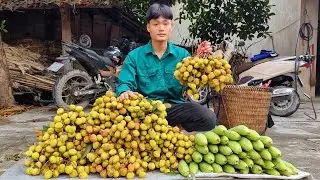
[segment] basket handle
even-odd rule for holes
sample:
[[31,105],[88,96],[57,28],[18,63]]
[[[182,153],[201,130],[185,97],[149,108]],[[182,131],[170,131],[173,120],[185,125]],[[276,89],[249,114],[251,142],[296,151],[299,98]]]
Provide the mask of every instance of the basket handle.
[[221,96],[223,108],[225,112],[226,118],[228,123],[228,127],[230,127],[231,128],[228,114],[226,109],[224,96],[222,94]]

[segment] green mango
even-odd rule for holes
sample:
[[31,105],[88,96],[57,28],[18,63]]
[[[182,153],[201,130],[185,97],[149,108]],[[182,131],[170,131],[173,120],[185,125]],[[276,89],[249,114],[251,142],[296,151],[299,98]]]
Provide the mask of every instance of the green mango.
[[220,139],[220,144],[223,145],[227,145],[229,141],[228,137],[226,136],[222,136]]
[[197,163],[200,163],[203,159],[203,158],[202,154],[197,151],[194,151],[191,157],[192,157],[193,161]]
[[220,137],[218,135],[211,131],[209,131],[203,134],[206,136],[206,137],[209,144],[219,144],[220,142]]
[[227,128],[226,127],[222,125],[217,125],[219,126],[216,126],[213,130],[214,133],[220,136],[223,136],[225,132],[226,130],[227,132]]
[[183,160],[181,160],[179,161],[178,170],[179,172],[182,176],[187,177],[189,174],[190,173],[188,164]]
[[200,164],[199,162],[199,167],[201,172],[208,173],[214,172],[213,171],[213,167],[209,164],[205,162],[201,162]]
[[250,131],[249,128],[244,125],[239,125],[230,129],[231,130],[236,132],[242,136],[244,136],[249,135]]
[[230,130],[226,130],[228,131],[225,131],[224,135],[228,137],[229,141],[230,140],[236,141],[241,139],[240,133],[239,135],[237,132]]
[[259,140],[255,140],[257,141],[253,141],[252,143],[254,150],[258,151],[262,151],[264,148],[264,144]]
[[195,136],[195,143],[201,146],[205,146],[209,144],[208,143],[206,136],[202,133],[197,133]]
[[260,139],[260,137],[259,133],[258,133],[254,130],[250,129],[249,131],[251,132],[247,135],[246,134],[246,138],[247,138],[252,141],[255,141]]
[[195,147],[196,150],[202,154],[207,154],[209,151],[208,147],[206,146],[207,145],[203,146],[196,144]]
[[224,165],[223,166],[223,171],[227,173],[234,174],[236,173],[235,168],[232,166],[228,164]]
[[209,151],[214,154],[218,152],[219,150],[218,145],[208,145]]
[[260,136],[260,139],[264,145],[264,147],[268,148],[268,147],[272,146],[273,142],[271,138],[267,136]]
[[253,150],[253,146],[251,142],[251,141],[244,137],[240,137],[242,138],[240,139],[239,143],[241,146],[243,150],[248,151],[249,151]]
[[204,161],[205,161],[210,164],[212,164],[215,160],[215,158],[214,153],[213,155],[210,151],[209,153],[204,155],[203,157]]
[[223,154],[219,153],[215,154],[215,163],[216,163],[220,165],[225,165],[227,163],[227,159]]
[[197,174],[199,171],[199,167],[197,163],[193,162],[192,161],[189,165],[189,169],[190,173]]
[[223,173],[223,169],[222,168],[219,164],[215,163],[212,164],[213,170],[213,172],[216,173]]
[[225,145],[220,145],[219,148],[219,152],[226,156],[233,154],[233,152],[230,147],[229,147]]
[[234,154],[231,155],[227,156],[226,155],[227,161],[227,163],[231,165],[235,165],[239,164],[239,160],[240,161],[238,156]]
[[241,146],[238,142],[234,141],[229,141],[227,145],[229,146],[229,148],[234,152],[232,153],[239,154],[243,151],[242,150]]

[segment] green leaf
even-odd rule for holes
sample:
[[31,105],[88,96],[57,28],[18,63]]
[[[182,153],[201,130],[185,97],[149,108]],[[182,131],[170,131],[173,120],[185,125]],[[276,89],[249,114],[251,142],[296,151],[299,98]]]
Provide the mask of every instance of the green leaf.
[[91,144],[87,144],[86,149],[81,158],[82,160],[85,156],[86,157],[87,154],[91,151],[93,147],[92,142]]
[[6,33],[7,33],[9,32],[5,29],[2,30]]
[[49,126],[43,126],[42,128],[42,132],[47,132],[47,131],[49,128]]
[[152,112],[155,112],[159,103],[160,102],[156,103],[153,107]]

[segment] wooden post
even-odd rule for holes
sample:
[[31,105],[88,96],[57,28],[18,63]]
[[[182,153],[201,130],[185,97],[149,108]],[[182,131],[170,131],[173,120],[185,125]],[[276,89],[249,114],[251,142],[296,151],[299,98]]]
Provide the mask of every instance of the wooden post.
[[8,67],[6,60],[5,53],[3,47],[2,37],[0,31],[0,85],[1,83],[0,90],[0,109],[12,106],[14,103],[14,98],[12,93],[12,89]]
[[[71,24],[71,20],[70,15],[71,17],[70,8],[68,5],[63,5],[60,7],[61,19],[61,24],[62,40],[63,42],[70,43],[72,41]],[[67,54],[66,53],[64,49],[62,49],[63,55]]]

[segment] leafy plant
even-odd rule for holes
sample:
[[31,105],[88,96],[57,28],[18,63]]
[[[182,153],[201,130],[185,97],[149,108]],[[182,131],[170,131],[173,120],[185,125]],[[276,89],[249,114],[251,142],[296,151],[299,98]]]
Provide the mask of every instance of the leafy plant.
[[2,31],[6,33],[8,32],[5,28],[6,24],[5,26],[6,20],[2,20],[0,26],[0,31]]
[[[271,16],[276,15],[271,10],[272,5],[270,5],[270,0],[248,0],[244,1],[236,0],[173,0],[172,4],[178,2],[182,4],[180,15],[177,19],[181,25],[182,20],[190,20],[191,24],[189,27],[190,35],[194,38],[198,38],[208,40],[214,43],[218,43],[225,38],[236,36],[243,40],[251,39],[255,37],[265,37],[271,32],[268,32],[269,29],[268,22]],[[145,15],[149,5],[149,1],[139,0],[125,0],[125,5],[128,9],[132,10],[141,22],[145,24]]]

